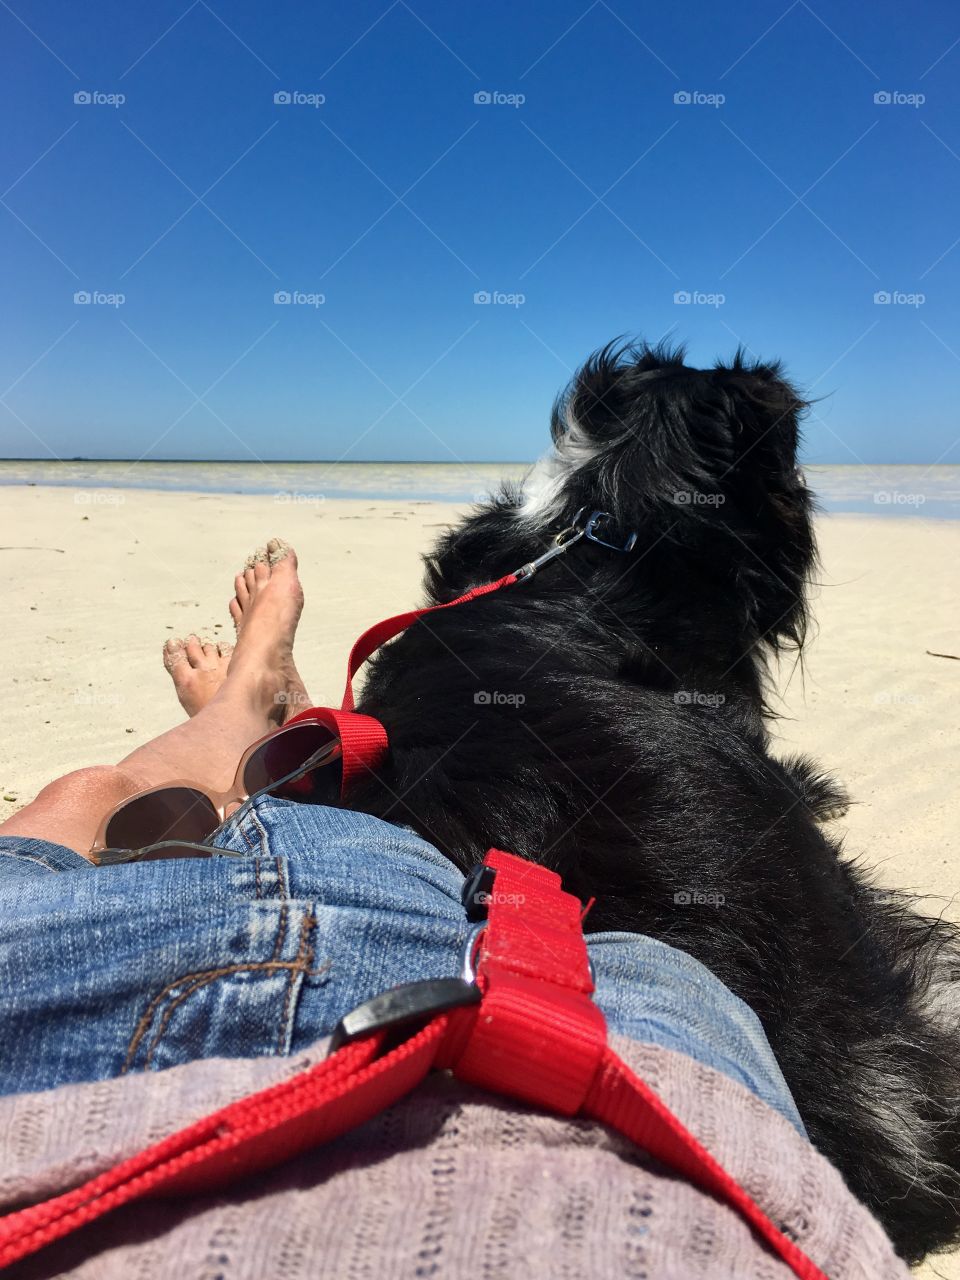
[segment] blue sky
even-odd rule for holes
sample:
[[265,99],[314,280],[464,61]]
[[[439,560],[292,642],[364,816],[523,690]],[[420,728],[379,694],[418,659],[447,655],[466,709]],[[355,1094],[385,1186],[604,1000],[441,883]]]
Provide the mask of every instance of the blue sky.
[[951,4],[773,3],[654,5],[561,0],[540,4],[359,1],[348,5],[161,0],[145,7],[122,0],[11,0],[0,8],[2,132],[0,231],[0,456],[74,457],[527,460],[542,452],[551,397],[586,353],[619,333],[686,340],[694,364],[732,353],[739,340],[762,357],[782,356],[795,380],[822,399],[807,427],[807,459],[824,462],[957,462],[960,365],[960,16]]

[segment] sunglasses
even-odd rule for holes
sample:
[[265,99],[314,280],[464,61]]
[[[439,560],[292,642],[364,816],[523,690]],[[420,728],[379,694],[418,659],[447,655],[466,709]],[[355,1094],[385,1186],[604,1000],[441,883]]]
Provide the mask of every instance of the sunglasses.
[[206,844],[226,822],[227,810],[265,794],[305,803],[335,805],[341,793],[342,747],[339,735],[328,725],[315,720],[300,718],[252,744],[240,759],[231,789],[221,794],[180,780],[139,792],[112,810],[102,822],[90,852],[92,860],[99,865],[189,857],[208,857],[226,852]]

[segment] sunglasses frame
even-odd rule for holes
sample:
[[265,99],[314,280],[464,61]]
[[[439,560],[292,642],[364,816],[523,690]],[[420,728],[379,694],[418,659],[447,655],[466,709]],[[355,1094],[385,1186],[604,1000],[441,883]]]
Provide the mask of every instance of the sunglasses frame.
[[[186,779],[174,779],[161,785],[143,789],[110,810],[101,823],[90,851],[91,859],[100,866],[139,860],[145,852],[167,845],[200,850],[208,847],[192,841],[159,840],[134,850],[110,849],[106,842],[107,831],[112,820],[127,807],[147,796],[171,790],[189,790],[205,797],[217,814],[218,822],[206,838],[213,838],[236,809],[228,815],[227,809],[234,805],[238,808],[254,799],[300,778],[315,768],[325,766],[342,758],[342,743],[323,717],[309,718],[303,717],[270,732],[249,746],[240,758],[231,788],[225,792],[213,791]],[[293,771],[252,793],[247,791],[243,781],[246,768],[254,754],[266,744],[304,725],[317,725],[331,732],[331,741],[316,751]],[[225,852],[211,847],[210,854]]]

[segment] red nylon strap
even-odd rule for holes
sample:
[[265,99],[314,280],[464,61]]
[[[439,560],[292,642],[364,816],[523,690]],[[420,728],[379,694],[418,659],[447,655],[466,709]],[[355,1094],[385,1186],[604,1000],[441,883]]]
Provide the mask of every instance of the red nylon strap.
[[580,900],[562,891],[560,876],[540,866],[492,849],[483,861],[497,870],[477,967],[477,981],[485,997],[471,1037],[460,1053],[442,1059],[460,1079],[569,1116],[578,1113],[596,1074],[607,1043],[604,1017],[591,998],[593,986],[580,920]]
[[512,572],[496,581],[473,588],[454,600],[446,603],[414,610],[382,620],[365,631],[356,641],[349,656],[346,684],[341,708],[350,712],[355,707],[352,681],[360,667],[375,650],[415,622],[429,614],[465,603],[493,592],[516,582],[518,577]]
[[342,775],[340,793],[343,799],[352,785],[367,773],[375,769],[385,754],[388,746],[388,739],[386,730],[380,721],[373,717],[354,712],[322,707],[311,707],[288,720],[287,725],[306,720],[323,724],[339,737],[342,751]]
[[427,614],[471,601],[516,582],[516,574],[509,574],[496,581],[474,588],[449,603],[414,610],[382,620],[365,631],[354,644],[349,657],[346,684],[341,709],[311,707],[291,718],[287,724],[303,721],[314,721],[325,725],[338,734],[342,745],[342,777],[340,795],[343,800],[352,785],[366,773],[374,771],[388,749],[388,736],[385,728],[376,718],[354,712],[352,681],[360,667],[375,650]]
[[566,1115],[580,1114],[609,1125],[740,1213],[800,1280],[828,1280],[824,1273],[782,1232],[661,1101],[605,1044],[604,1021],[590,998],[593,989],[577,899],[562,891],[558,875],[501,851],[490,851],[484,861],[496,871],[477,968],[483,1003],[443,1013],[391,1051],[378,1058],[383,1033],[348,1044],[324,1062],[283,1083],[240,1100],[138,1154],[70,1192],[0,1219],[0,1267],[5,1267],[124,1204],[142,1197],[215,1191],[237,1178],[272,1166],[359,1125],[408,1093],[437,1065],[478,1086]]

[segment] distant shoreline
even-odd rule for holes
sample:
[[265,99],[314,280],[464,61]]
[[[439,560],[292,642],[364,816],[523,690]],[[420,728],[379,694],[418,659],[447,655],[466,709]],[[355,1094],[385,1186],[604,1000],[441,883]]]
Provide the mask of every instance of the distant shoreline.
[[[0,460],[0,488],[73,489],[77,502],[108,503],[97,495],[128,491],[271,497],[277,505],[306,506],[346,500],[377,502],[470,504],[483,501],[505,481],[517,485],[529,470],[529,464],[514,463],[182,462]],[[935,520],[960,520],[960,465],[810,465],[804,468],[820,507],[826,514],[850,514]]]

